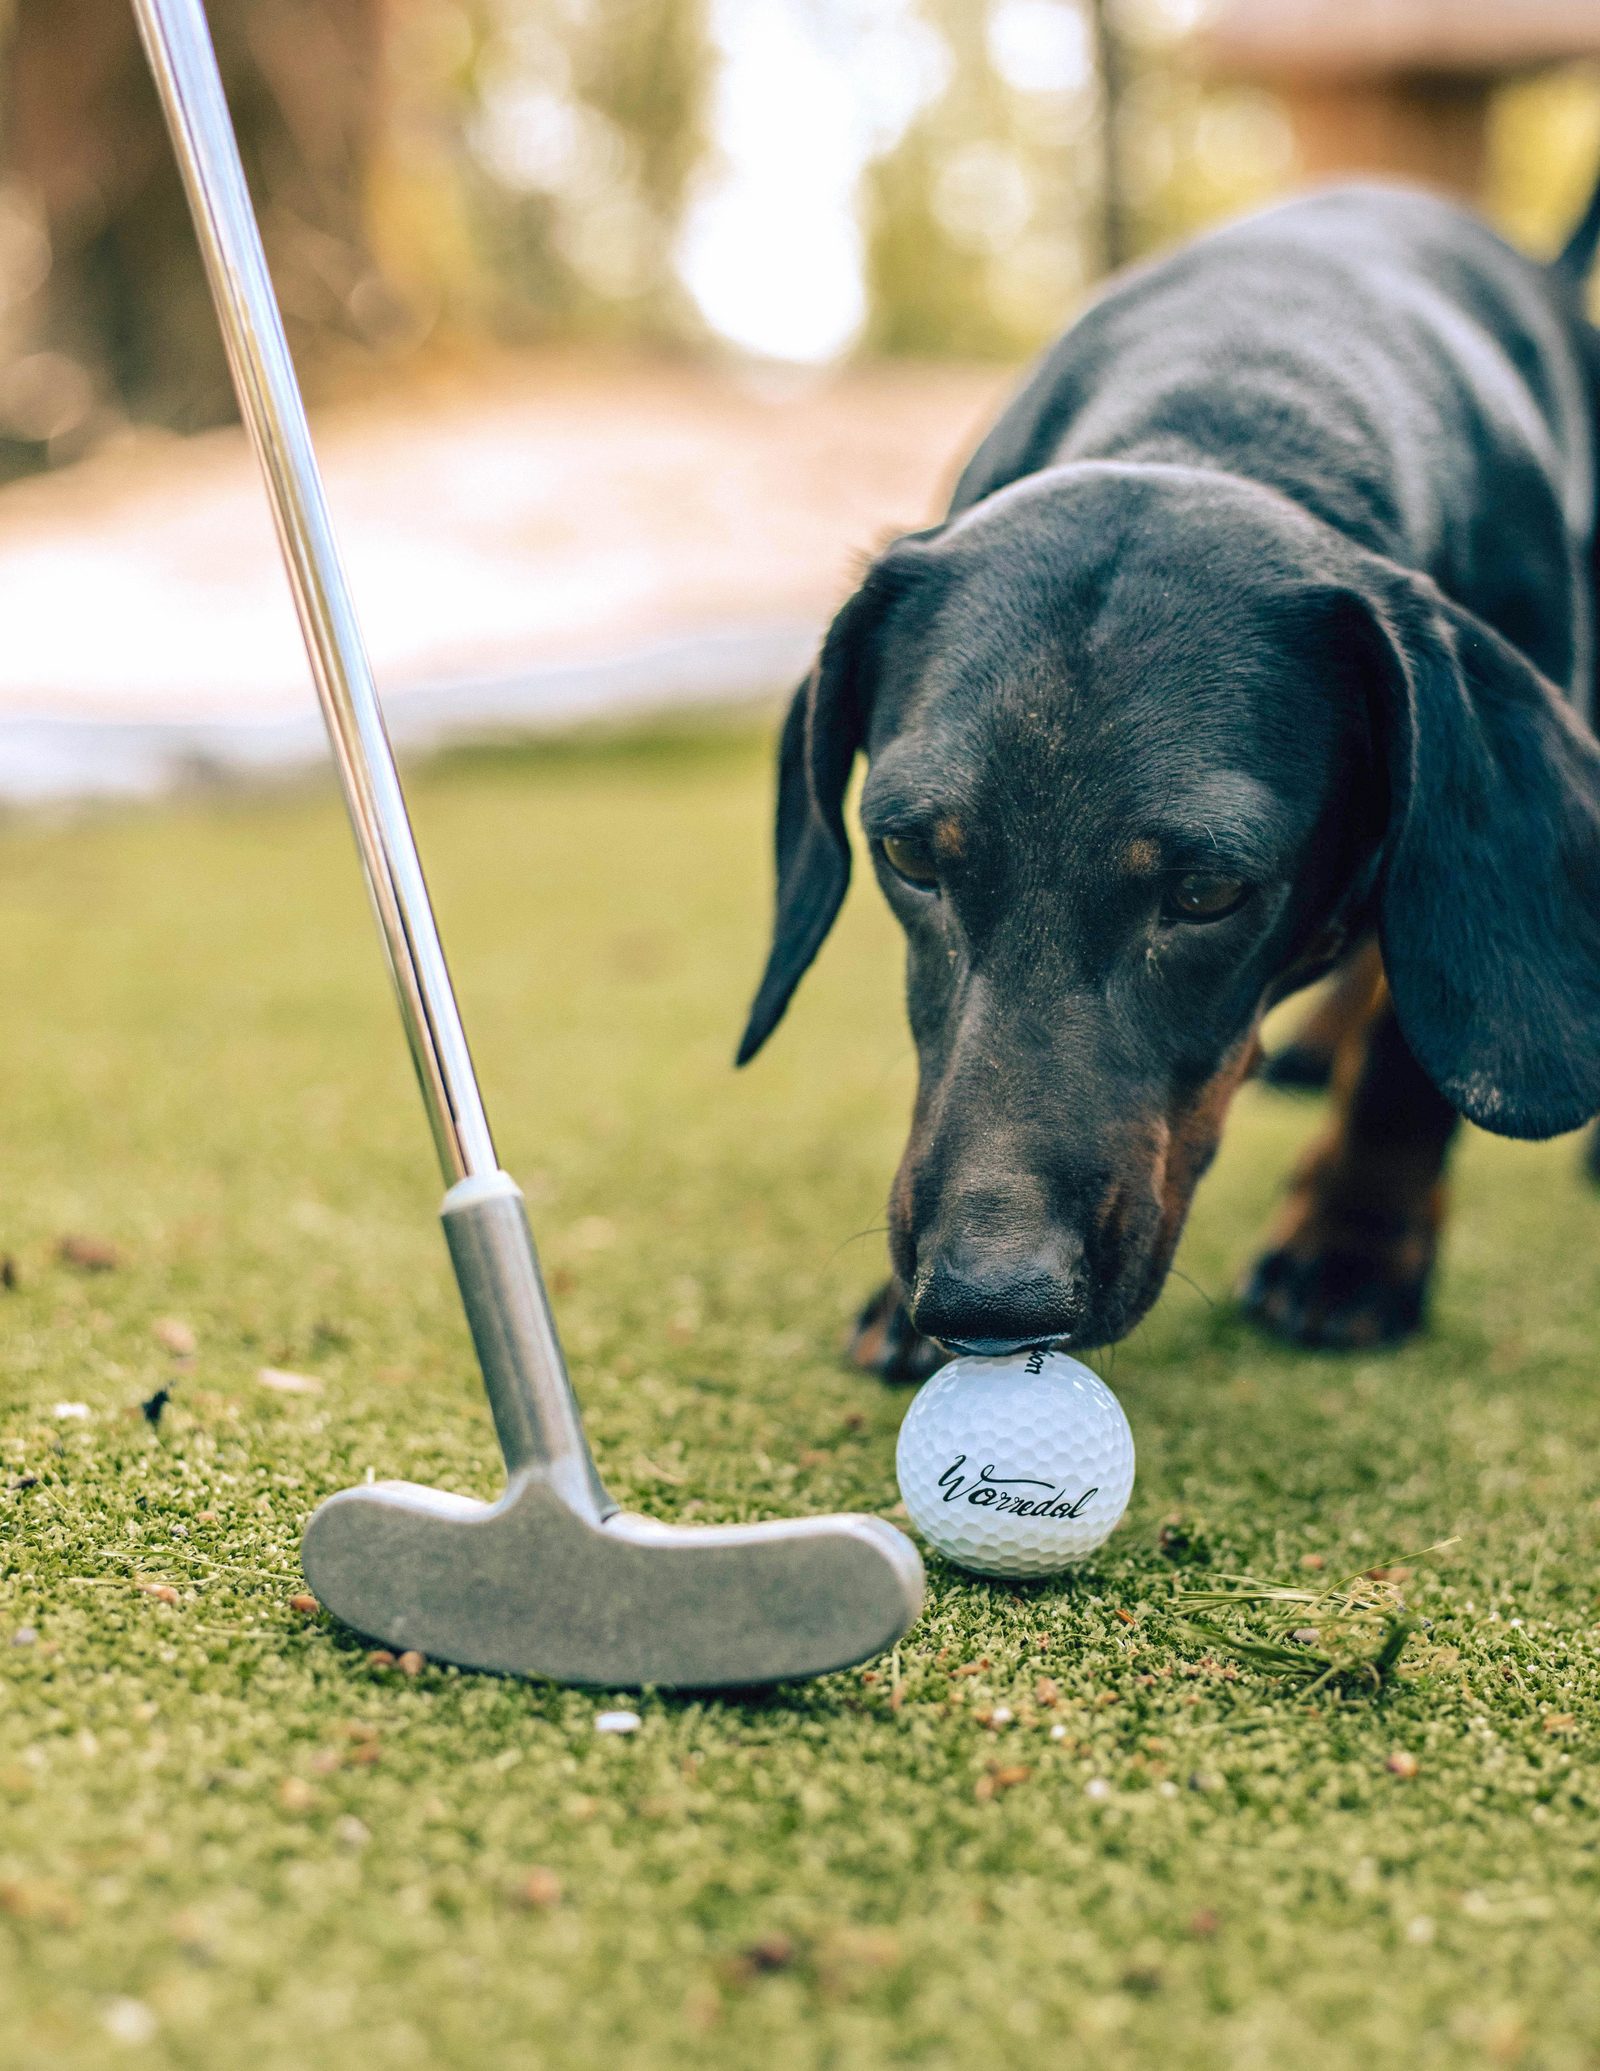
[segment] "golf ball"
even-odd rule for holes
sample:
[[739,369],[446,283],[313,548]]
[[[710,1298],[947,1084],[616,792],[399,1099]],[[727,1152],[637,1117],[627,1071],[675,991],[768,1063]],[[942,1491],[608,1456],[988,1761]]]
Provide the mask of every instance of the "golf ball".
[[1095,1373],[1065,1353],[1042,1348],[998,1358],[963,1356],[952,1360],[923,1385],[904,1418],[898,1440],[896,1466],[901,1493],[914,1526],[938,1551],[969,1570],[998,1577],[1037,1578],[1059,1573],[1103,1544],[1124,1514],[1136,1472],[1133,1438],[1126,1416],[1113,1393]]

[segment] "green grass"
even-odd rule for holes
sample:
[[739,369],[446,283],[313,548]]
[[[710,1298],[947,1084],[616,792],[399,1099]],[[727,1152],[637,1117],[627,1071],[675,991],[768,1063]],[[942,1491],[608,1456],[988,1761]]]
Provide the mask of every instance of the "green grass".
[[[1142,1471],[1128,1519],[1090,1573],[1052,1587],[984,1586],[931,1561],[929,1611],[894,1660],[745,1703],[647,1698],[632,1738],[597,1735],[595,1694],[372,1665],[358,1640],[294,1609],[297,1531],[318,1497],[371,1472],[490,1492],[494,1450],[433,1222],[438,1186],[341,818],[323,793],[213,802],[0,833],[0,1239],[17,1279],[0,1301],[0,2060],[16,2071],[143,2064],[286,2071],[340,2067],[1053,2065],[1231,2067],[1600,2064],[1600,1624],[1599,1203],[1577,1178],[1574,1146],[1466,1142],[1433,1333],[1396,1357],[1299,1357],[1244,1330],[1223,1297],[1317,1108],[1247,1089],[1186,1241],[1182,1280],[1108,1367],[1135,1426]],[[744,730],[714,729],[456,759],[417,777],[417,812],[506,1164],[526,1183],[603,1471],[627,1503],[705,1520],[894,1503],[892,1442],[904,1399],[838,1364],[842,1319],[882,1270],[881,1208],[912,1086],[891,926],[862,893],[770,1054],[738,1078],[728,1064],[768,907],[765,748]],[[1229,1572],[1302,1587],[1457,1534],[1403,1589],[1421,1629],[1384,1687],[1299,1688],[1186,1633],[1178,1589]],[[118,1267],[91,1273],[58,1258],[66,1233],[116,1245]],[[190,1325],[199,1353],[181,1370],[152,1331],[163,1317]],[[320,1393],[276,1395],[255,1379],[264,1364],[312,1374]],[[174,1401],[156,1432],[137,1406],[166,1382]]]

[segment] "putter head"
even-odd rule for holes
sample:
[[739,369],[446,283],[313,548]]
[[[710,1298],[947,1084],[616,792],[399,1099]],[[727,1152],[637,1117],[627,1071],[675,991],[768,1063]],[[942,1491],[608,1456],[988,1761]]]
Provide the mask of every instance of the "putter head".
[[493,1505],[403,1482],[378,1483],[342,1491],[321,1504],[307,1525],[302,1548],[303,1569],[317,1597],[340,1621],[398,1651],[410,1649],[459,1666],[599,1687],[707,1689],[762,1685],[816,1675],[861,1661],[892,1646],[918,1617],[923,1600],[923,1563],[909,1539],[883,1519],[851,1514],[726,1526],[673,1526],[621,1511],[602,1516],[536,1466],[517,1471]]
[[925,1578],[912,1542],[882,1519],[847,1515],[729,1526],[672,1526],[615,1510],[595,1470],[554,1330],[519,1189],[499,1172],[460,1182],[447,1194],[442,1218],[509,1474],[505,1493],[491,1504],[403,1482],[377,1483],[336,1493],[315,1511],[303,1536],[302,1567],[318,1599],[343,1623],[388,1645],[466,1667],[600,1687],[724,1688],[775,1683],[844,1667],[891,1647],[920,1613]]

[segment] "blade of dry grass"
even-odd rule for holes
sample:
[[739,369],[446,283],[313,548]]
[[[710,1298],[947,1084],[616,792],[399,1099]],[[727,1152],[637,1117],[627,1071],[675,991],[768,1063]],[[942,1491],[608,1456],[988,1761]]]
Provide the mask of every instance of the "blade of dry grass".
[[[1335,1685],[1352,1689],[1380,1689],[1393,1673],[1420,1621],[1408,1611],[1401,1589],[1387,1574],[1445,1551],[1459,1542],[1455,1536],[1338,1578],[1318,1590],[1267,1581],[1251,1575],[1223,1573],[1202,1586],[1178,1585],[1176,1627],[1181,1636],[1314,1692]],[[1259,1617],[1266,1630],[1240,1631],[1236,1615],[1249,1612]],[[1293,1607],[1293,1620],[1283,1611],[1261,1618],[1266,1606]]]

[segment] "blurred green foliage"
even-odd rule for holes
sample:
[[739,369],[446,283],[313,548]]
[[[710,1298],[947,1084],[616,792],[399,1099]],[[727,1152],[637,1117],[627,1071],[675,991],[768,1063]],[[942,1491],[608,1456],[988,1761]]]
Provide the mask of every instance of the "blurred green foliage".
[[1533,252],[1554,253],[1581,212],[1600,173],[1600,67],[1573,67],[1513,84],[1498,95],[1491,120],[1488,206],[1495,221],[1516,243]]
[[946,54],[944,87],[864,176],[864,206],[868,233],[869,343],[884,352],[1012,357],[1035,347],[1093,275],[1101,167],[1094,133],[1099,114],[1086,17],[1079,10],[1047,0],[1023,0],[1028,12],[1010,18],[1035,24],[1013,48],[996,31],[1007,9],[963,0],[918,0],[921,17]]
[[688,320],[685,297],[673,265],[673,247],[693,174],[705,148],[705,103],[712,67],[703,0],[473,0],[460,111],[465,212],[498,329],[519,336],[577,329],[658,337],[680,333]]

